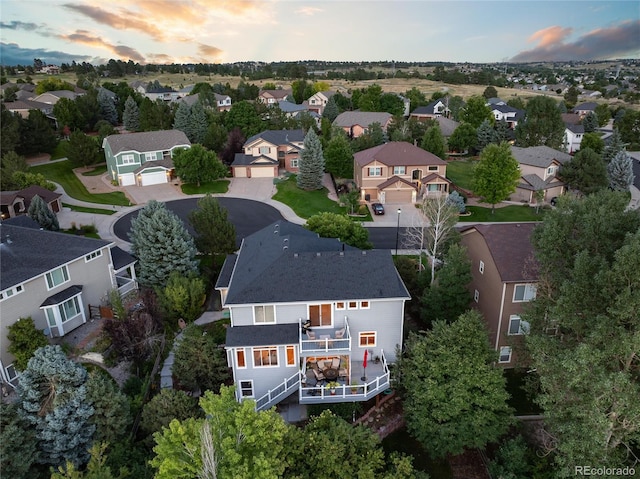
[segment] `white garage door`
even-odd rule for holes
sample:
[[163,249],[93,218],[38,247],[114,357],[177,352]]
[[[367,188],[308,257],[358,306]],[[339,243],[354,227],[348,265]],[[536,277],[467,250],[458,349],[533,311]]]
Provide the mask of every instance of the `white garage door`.
[[234,173],[234,177],[242,177],[242,178],[246,177],[246,167],[234,167],[233,169]]
[[251,177],[274,177],[274,168],[272,167],[252,167],[251,170]]
[[119,180],[120,186],[126,186],[135,185],[135,177],[134,173],[127,173],[119,176]]
[[141,180],[142,186],[146,186],[158,184],[167,183],[167,175],[165,171],[160,171],[158,172],[153,172],[145,173],[141,175]]

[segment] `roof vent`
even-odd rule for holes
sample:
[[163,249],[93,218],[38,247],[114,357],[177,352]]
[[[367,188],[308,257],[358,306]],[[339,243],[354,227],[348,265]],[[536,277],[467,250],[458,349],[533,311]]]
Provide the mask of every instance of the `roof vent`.
[[274,226],[274,234],[277,234],[279,231],[279,225],[277,222]]
[[288,248],[288,246],[286,245],[283,246],[283,251],[286,251]]
[[342,258],[344,255],[344,251],[340,251],[339,254]]
[[294,253],[293,257],[294,255],[294,258],[298,258],[298,253]]
[[321,255],[320,251],[319,253],[318,251],[316,254],[317,257],[320,257]]
[[366,251],[362,251],[362,254],[363,256],[366,255]]

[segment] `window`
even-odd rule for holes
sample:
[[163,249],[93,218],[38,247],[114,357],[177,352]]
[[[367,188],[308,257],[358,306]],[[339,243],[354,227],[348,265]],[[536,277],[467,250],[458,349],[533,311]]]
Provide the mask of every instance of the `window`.
[[50,290],[68,281],[69,281],[69,275],[66,265],[46,273],[47,288]]
[[278,366],[278,348],[274,346],[275,347],[259,348],[253,348],[254,367],[274,367]]
[[298,168],[299,166],[299,159],[291,159],[290,162],[290,166],[293,168]]
[[344,310],[345,308],[345,302],[337,302],[335,305],[335,309],[338,310]]
[[275,323],[275,309],[273,305],[266,306],[254,306],[254,323]]
[[241,397],[246,398],[251,398],[254,396],[253,389],[253,381],[251,380],[242,380],[244,381],[240,381],[240,391]]
[[536,286],[532,284],[520,284],[515,286],[514,291],[513,302],[525,302],[530,301],[536,297]]
[[133,154],[126,154],[128,155],[124,155],[121,157],[122,163],[122,165],[132,164],[136,163],[135,158]]
[[237,368],[241,369],[242,368],[246,368],[245,354],[245,350],[243,349],[240,349],[236,350],[236,364]]
[[528,334],[530,329],[530,325],[527,321],[523,321],[518,315],[510,315],[508,335],[521,335]]
[[264,147],[259,147],[259,154],[266,154],[270,153],[270,147],[262,146]]
[[394,175],[404,175],[406,172],[406,167],[402,166],[395,166],[394,169]]
[[361,301],[360,304],[360,308],[363,309],[369,309],[370,305],[369,301]]
[[360,347],[375,347],[376,345],[376,338],[377,334],[374,330],[373,332],[360,332],[359,335],[359,343]]
[[156,152],[151,152],[153,153],[145,153],[145,161],[154,161],[157,159]]
[[102,256],[102,250],[98,250],[93,252],[88,255],[85,256],[85,262],[88,262],[98,257]]
[[474,292],[474,300],[476,303],[479,302],[479,292],[480,291],[476,290]]
[[63,303],[58,306],[63,323],[72,319],[80,314],[81,312],[77,296],[76,296]]
[[278,153],[278,158],[280,158],[280,159],[285,157],[285,151],[279,150]]
[[483,261],[480,261],[479,264],[479,271],[482,275],[484,272],[484,268],[485,266]]
[[368,176],[372,177],[375,176],[381,176],[381,167],[371,167],[369,168],[368,169]]
[[319,327],[320,326],[331,326],[332,322],[332,305],[329,303],[325,304],[311,305],[309,307],[309,318],[311,322],[311,326]]
[[412,180],[420,180],[421,176],[422,178],[422,174],[421,170],[417,169],[412,171]]
[[510,346],[500,347],[499,362],[500,363],[508,363],[512,360],[511,359],[512,350]]
[[437,165],[435,166],[428,166],[428,171],[438,171],[438,167]]
[[295,356],[295,350],[294,346],[286,346],[286,365],[289,366],[294,366],[296,365]]
[[8,380],[11,381],[16,378],[18,374],[13,364],[9,364],[5,369],[6,375]]
[[18,285],[16,286],[8,289],[0,293],[0,301],[1,301],[8,298],[20,293],[24,290],[22,285]]
[[357,309],[358,305],[357,301],[349,301],[348,304],[348,309]]
[[547,173],[548,175],[552,175],[555,171],[555,167],[552,166],[547,169]]

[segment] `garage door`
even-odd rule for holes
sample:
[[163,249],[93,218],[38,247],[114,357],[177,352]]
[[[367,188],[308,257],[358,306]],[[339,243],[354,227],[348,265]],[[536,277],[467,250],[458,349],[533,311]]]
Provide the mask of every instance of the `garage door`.
[[385,190],[385,204],[394,203],[406,203],[411,202],[411,190],[407,189],[408,190],[391,190],[387,189],[389,190]]
[[142,186],[146,186],[158,184],[167,183],[167,175],[165,171],[160,171],[158,172],[153,172],[145,173],[141,175],[141,182]]
[[273,178],[274,176],[274,168],[272,167],[252,167],[251,170],[251,177],[269,177]]
[[242,178],[246,177],[246,167],[235,167],[233,168],[234,174],[233,172],[234,177],[242,177]]
[[135,178],[134,173],[127,173],[119,176],[119,181],[121,186],[126,186],[135,185]]

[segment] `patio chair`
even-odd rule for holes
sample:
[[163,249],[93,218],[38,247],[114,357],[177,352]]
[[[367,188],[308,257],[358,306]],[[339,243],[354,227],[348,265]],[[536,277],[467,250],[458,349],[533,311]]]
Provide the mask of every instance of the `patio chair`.
[[344,336],[346,332],[346,326],[345,328],[335,331],[335,339],[343,339]]
[[339,369],[340,363],[340,358],[336,357],[332,359],[331,368],[336,370]]
[[313,369],[314,375],[316,379],[318,382],[326,380],[324,374],[316,369]]
[[309,339],[311,340],[315,340],[316,338],[316,333],[312,331],[307,331],[306,333]]

